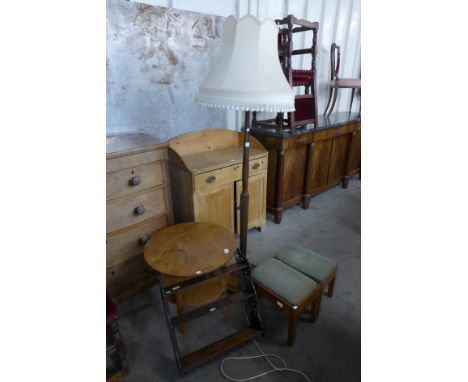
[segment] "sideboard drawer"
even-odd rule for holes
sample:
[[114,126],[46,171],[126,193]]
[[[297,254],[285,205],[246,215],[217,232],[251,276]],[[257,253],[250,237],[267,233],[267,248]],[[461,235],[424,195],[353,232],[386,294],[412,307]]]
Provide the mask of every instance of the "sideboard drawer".
[[220,185],[231,182],[235,181],[241,177],[242,172],[241,165],[236,165],[232,166],[226,167],[223,168],[207,172],[194,176],[194,191],[202,191],[214,188],[216,188]]
[[123,196],[149,188],[163,184],[164,180],[163,174],[162,163],[160,161],[115,172],[108,173],[106,179],[107,180],[106,189],[107,199],[112,199]]
[[112,232],[130,225],[135,224],[147,219],[161,214],[167,211],[164,192],[164,188],[160,187],[161,188],[154,188],[131,195],[124,198],[114,199],[107,202],[107,216],[106,226],[107,232]]
[[160,217],[155,219],[151,219],[135,226],[123,232],[108,235],[106,242],[107,262],[107,267],[112,267],[129,259],[136,255],[143,253],[143,249],[145,244],[149,239],[153,233],[169,225],[166,214]]

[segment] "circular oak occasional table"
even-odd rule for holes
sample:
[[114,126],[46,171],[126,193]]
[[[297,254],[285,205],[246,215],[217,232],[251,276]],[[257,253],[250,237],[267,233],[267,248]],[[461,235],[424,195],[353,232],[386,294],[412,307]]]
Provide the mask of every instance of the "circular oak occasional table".
[[[144,257],[149,266],[161,274],[161,282],[166,286],[177,284],[181,282],[213,271],[223,266],[236,254],[236,243],[233,234],[226,229],[215,224],[198,222],[190,222],[170,226],[154,233],[144,248]],[[169,296],[170,301],[177,305],[178,314],[182,315],[186,306],[196,306],[206,304],[221,296],[227,295],[227,276],[223,275],[218,277],[209,279],[201,283],[188,287]],[[181,331],[185,331],[185,326],[180,326]]]

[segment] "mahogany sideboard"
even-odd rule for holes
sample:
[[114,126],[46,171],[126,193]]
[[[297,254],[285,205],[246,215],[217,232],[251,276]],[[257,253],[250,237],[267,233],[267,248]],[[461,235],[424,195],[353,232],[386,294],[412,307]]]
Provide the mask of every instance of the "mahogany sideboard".
[[275,223],[281,224],[283,210],[301,202],[304,209],[308,208],[311,197],[342,182],[344,189],[348,186],[350,177],[360,173],[361,160],[360,156],[361,126],[359,113],[337,112],[328,117],[320,116],[317,128],[309,125],[302,129],[290,130],[278,130],[274,128],[256,127],[251,128],[251,135],[257,138],[269,152],[268,164],[267,211],[274,214]]
[[146,263],[143,256],[143,250],[144,246],[154,232],[173,224],[173,216],[169,186],[169,179],[167,165],[167,144],[147,134],[133,133],[108,136],[106,142],[106,197],[107,201],[106,226],[106,250],[107,290],[115,303],[119,303],[152,286],[156,281],[156,274]]
[[[225,129],[205,129],[184,134],[169,140],[169,165],[171,180],[172,199],[174,203],[174,215],[176,223],[189,222],[193,221],[217,224],[235,234],[239,234],[240,216],[240,195],[241,189],[243,141],[242,133]],[[248,228],[254,228],[263,229],[266,225],[266,196],[268,153],[262,145],[253,137],[250,142],[249,167],[249,201]]]

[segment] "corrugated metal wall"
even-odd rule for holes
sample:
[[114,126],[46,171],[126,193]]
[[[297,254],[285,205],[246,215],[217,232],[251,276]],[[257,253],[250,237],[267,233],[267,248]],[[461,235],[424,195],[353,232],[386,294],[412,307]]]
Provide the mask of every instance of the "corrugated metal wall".
[[[318,105],[319,113],[323,113],[328,99],[329,90],[328,85],[329,81],[330,61],[329,56],[331,43],[335,42],[341,46],[341,60],[340,77],[360,77],[361,65],[361,7],[360,0],[145,0],[148,4],[164,6],[227,17],[232,14],[239,18],[249,13],[261,20],[268,17],[273,18],[282,18],[289,14],[293,14],[297,17],[311,21],[316,21],[320,22],[318,58]],[[342,90],[335,106],[335,111],[347,111],[351,94],[350,90]],[[310,45],[312,40],[311,31],[304,34],[295,35],[294,48],[302,48]],[[229,128],[238,128],[242,119],[234,112],[229,112],[228,117]],[[295,68],[309,69],[311,63],[296,55],[293,62]],[[353,110],[357,112],[359,103],[354,101]]]

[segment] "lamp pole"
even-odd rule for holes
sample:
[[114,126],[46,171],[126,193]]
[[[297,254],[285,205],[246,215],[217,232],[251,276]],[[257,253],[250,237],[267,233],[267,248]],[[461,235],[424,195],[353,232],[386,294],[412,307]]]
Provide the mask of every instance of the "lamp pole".
[[250,123],[250,111],[245,111],[245,117],[243,141],[243,154],[242,177],[242,190],[240,198],[240,251],[243,256],[247,256],[247,240],[248,218],[249,195],[248,191],[249,171],[249,149],[250,145],[249,141]]

